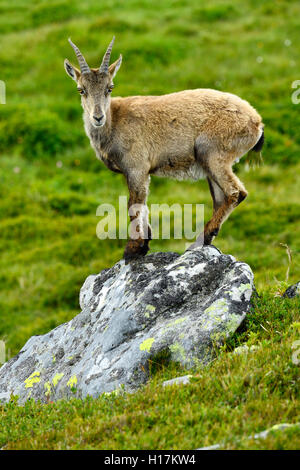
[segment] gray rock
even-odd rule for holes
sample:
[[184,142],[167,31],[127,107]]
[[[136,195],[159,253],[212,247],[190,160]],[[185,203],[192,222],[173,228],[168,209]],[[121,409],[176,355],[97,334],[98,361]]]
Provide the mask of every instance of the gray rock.
[[258,346],[254,345],[253,345],[249,347],[248,345],[243,345],[238,347],[233,350],[233,354],[237,355],[241,355],[248,354],[248,353],[257,351],[259,348]]
[[165,387],[167,386],[178,385],[185,385],[190,383],[190,379],[194,376],[190,375],[185,375],[183,376],[178,377],[165,381],[164,381],[162,385]]
[[175,253],[154,253],[126,265],[122,260],[112,267],[87,278],[80,292],[80,304],[83,311],[70,321],[59,326],[45,335],[31,337],[19,353],[0,368],[0,399],[7,402],[11,394],[18,395],[20,404],[30,398],[45,402],[73,396],[82,397],[89,395],[94,397],[122,389],[133,391],[149,378],[149,360],[157,360],[160,355],[180,363],[187,368],[208,363],[214,356],[215,348],[223,343],[225,339],[232,335],[245,319],[254,289],[252,272],[247,264],[236,261],[232,256],[223,254],[212,245],[187,252],[180,256]]
[[[284,431],[287,429],[300,429],[300,423],[283,423],[275,425],[268,429],[252,435],[246,437],[247,440],[256,439],[266,439],[270,434],[275,433],[282,431]],[[211,446],[199,448],[195,450],[221,450],[225,445],[224,441],[223,443],[215,444]],[[235,440],[240,443],[241,439],[239,438]]]
[[292,297],[300,296],[300,281],[295,284],[288,287],[286,291],[284,292],[283,297],[294,298]]

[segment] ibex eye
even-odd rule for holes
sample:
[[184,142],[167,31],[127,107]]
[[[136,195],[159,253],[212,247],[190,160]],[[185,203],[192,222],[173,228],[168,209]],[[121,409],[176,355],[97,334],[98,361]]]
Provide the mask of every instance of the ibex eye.
[[108,93],[111,93],[114,87],[114,85],[112,85],[108,87],[107,90]]
[[78,90],[79,94],[83,96],[84,95],[86,95],[86,93],[84,89],[80,88],[78,88]]

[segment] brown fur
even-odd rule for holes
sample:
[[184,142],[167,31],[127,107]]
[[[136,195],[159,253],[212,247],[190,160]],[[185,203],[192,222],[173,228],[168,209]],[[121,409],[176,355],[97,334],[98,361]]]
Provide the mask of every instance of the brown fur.
[[[195,179],[207,177],[214,204],[213,216],[205,226],[204,233],[204,244],[210,244],[222,225],[233,209],[247,196],[247,191],[232,170],[235,160],[241,157],[256,145],[262,134],[263,128],[261,117],[249,103],[232,94],[210,89],[187,90],[160,96],[134,96],[123,98],[118,97],[111,99],[107,91],[120,65],[121,56],[118,61],[111,65],[107,74],[100,73],[98,69],[93,69],[88,73],[83,74],[65,60],[66,71],[77,83],[78,88],[85,91],[82,101],[85,129],[98,158],[102,160],[111,170],[123,173],[127,180],[130,195],[129,206],[138,203],[145,206],[151,174],[182,179],[188,178]],[[129,240],[125,252],[126,258],[147,253],[150,228],[140,212],[135,216],[140,218],[140,238],[136,240]],[[103,115],[101,126],[94,120]],[[193,246],[199,246],[199,237]]]

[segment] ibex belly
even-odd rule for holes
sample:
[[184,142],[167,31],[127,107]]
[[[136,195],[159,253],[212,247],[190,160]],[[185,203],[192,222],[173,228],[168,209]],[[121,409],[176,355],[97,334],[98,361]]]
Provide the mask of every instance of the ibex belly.
[[166,177],[178,180],[192,180],[197,181],[197,180],[206,178],[206,173],[199,163],[194,160],[194,157],[191,161],[183,162],[174,162],[170,159],[165,163],[154,169],[152,173],[155,175],[162,177]]

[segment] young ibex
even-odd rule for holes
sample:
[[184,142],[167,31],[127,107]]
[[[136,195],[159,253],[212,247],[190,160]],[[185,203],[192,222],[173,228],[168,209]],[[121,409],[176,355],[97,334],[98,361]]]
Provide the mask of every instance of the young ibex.
[[205,225],[204,231],[190,248],[210,243],[218,233],[221,225],[236,206],[246,198],[248,192],[232,170],[232,164],[250,150],[261,151],[264,139],[262,118],[249,103],[232,94],[210,89],[201,89],[187,90],[160,96],[132,96],[124,98],[118,97],[111,99],[110,95],[114,87],[113,80],[121,65],[122,57],[109,66],[114,37],[107,49],[99,68],[90,68],[77,46],[69,39],[78,59],[80,71],[66,59],[64,64],[66,72],[77,84],[77,89],[81,96],[81,103],[84,110],[84,128],[97,157],[111,170],[125,174],[130,194],[128,206],[139,204],[142,209],[133,214],[129,212],[131,221],[135,221],[135,229],[138,233],[138,237],[131,235],[124,252],[125,260],[148,253],[151,229],[148,223],[147,195],[151,174],[181,179],[194,179],[207,178],[213,201],[213,216]]

